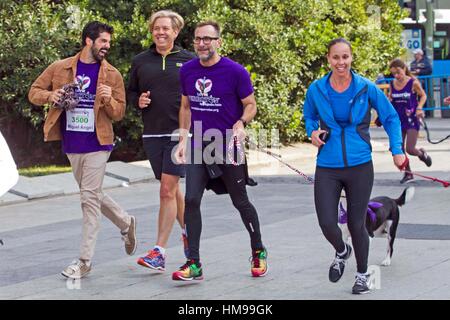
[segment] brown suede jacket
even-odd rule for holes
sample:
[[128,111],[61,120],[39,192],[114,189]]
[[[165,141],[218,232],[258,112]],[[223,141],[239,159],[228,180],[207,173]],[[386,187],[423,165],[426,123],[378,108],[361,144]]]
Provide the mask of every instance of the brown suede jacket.
[[[94,108],[96,132],[98,140],[101,145],[106,145],[113,144],[114,136],[112,121],[117,121],[123,118],[125,111],[125,89],[122,76],[118,70],[111,65],[106,60],[102,60],[99,72],[97,87],[102,84],[112,87],[112,96],[110,102],[106,104],[97,96],[94,103]],[[33,104],[39,106],[50,104],[50,96],[53,91],[62,87],[63,85],[74,82],[76,74],[76,68],[81,52],[76,55],[53,63],[38,77],[32,85],[28,95],[29,101]],[[62,109],[50,107],[44,126],[44,141],[50,141],[61,140],[60,119]]]

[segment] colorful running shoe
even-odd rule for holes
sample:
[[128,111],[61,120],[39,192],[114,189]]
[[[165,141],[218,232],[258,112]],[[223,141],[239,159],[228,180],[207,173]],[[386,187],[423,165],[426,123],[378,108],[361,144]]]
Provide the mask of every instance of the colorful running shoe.
[[268,270],[267,257],[267,251],[265,248],[261,250],[257,250],[252,252],[251,263],[251,272],[253,277],[261,277],[266,275]]
[[147,255],[138,259],[137,263],[145,267],[160,271],[165,271],[165,257],[164,255],[160,253],[159,249],[155,248],[151,250],[150,250]]
[[188,243],[187,235],[183,233],[182,235],[182,239],[181,240],[183,241],[184,253],[186,258],[188,259],[189,254],[189,250]]
[[180,267],[178,271],[174,272],[172,275],[172,279],[178,281],[178,280],[185,281],[199,280],[203,280],[202,268],[200,263],[196,263],[191,259],[192,260],[187,260],[187,261],[184,265]]

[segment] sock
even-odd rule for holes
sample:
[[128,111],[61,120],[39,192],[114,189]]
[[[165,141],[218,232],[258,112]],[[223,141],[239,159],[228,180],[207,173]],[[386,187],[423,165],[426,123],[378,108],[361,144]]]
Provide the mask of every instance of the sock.
[[369,275],[369,273],[367,272],[363,273],[357,272],[357,276],[362,277],[366,277],[366,279]]
[[160,253],[164,256],[165,254],[165,248],[155,245],[154,248],[154,249],[158,249]]

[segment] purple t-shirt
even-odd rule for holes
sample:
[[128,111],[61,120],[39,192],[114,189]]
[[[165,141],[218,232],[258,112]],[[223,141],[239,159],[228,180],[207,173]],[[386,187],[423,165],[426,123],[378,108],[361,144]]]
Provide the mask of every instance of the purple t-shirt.
[[[227,129],[232,129],[233,125],[239,120],[243,113],[243,106],[241,100],[247,97],[254,92],[249,73],[244,67],[228,58],[222,56],[218,63],[209,67],[202,66],[198,58],[185,63],[180,70],[180,79],[182,94],[188,97],[191,109],[191,127],[193,131],[195,122],[201,121],[202,127],[202,134],[207,130],[212,128],[220,130],[225,138]],[[194,136],[198,133],[194,131]]]
[[85,64],[79,60],[77,64],[77,72],[76,77],[77,81],[80,85],[80,89],[76,91],[79,101],[78,106],[72,111],[64,111],[61,115],[62,146],[65,153],[85,153],[101,151],[112,151],[114,145],[100,145],[96,135],[94,107],[94,103],[96,94],[98,75],[100,67],[100,63],[90,64]]

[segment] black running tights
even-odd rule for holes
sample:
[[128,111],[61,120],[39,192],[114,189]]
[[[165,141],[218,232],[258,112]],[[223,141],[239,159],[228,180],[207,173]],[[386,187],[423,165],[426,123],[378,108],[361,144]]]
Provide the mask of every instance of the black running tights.
[[347,204],[348,224],[357,263],[357,271],[361,273],[367,272],[369,245],[369,237],[365,225],[368,204],[373,184],[374,177],[372,161],[357,166],[345,168],[332,168],[316,167],[314,191],[315,201],[315,205],[320,227],[325,237],[332,245],[337,252],[344,252],[345,246],[340,228],[338,226],[338,206],[342,189],[345,190]]
[[[200,237],[202,228],[202,221],[200,207],[203,193],[210,178],[204,164],[188,164],[186,170],[185,219],[189,250],[189,258],[199,260]],[[256,209],[248,199],[246,188],[246,177],[244,165],[237,166],[224,164],[219,166],[223,173],[218,179],[222,179],[232,200],[233,205],[239,212],[242,220],[250,236],[252,250],[259,250],[263,248],[261,237],[259,221]]]

